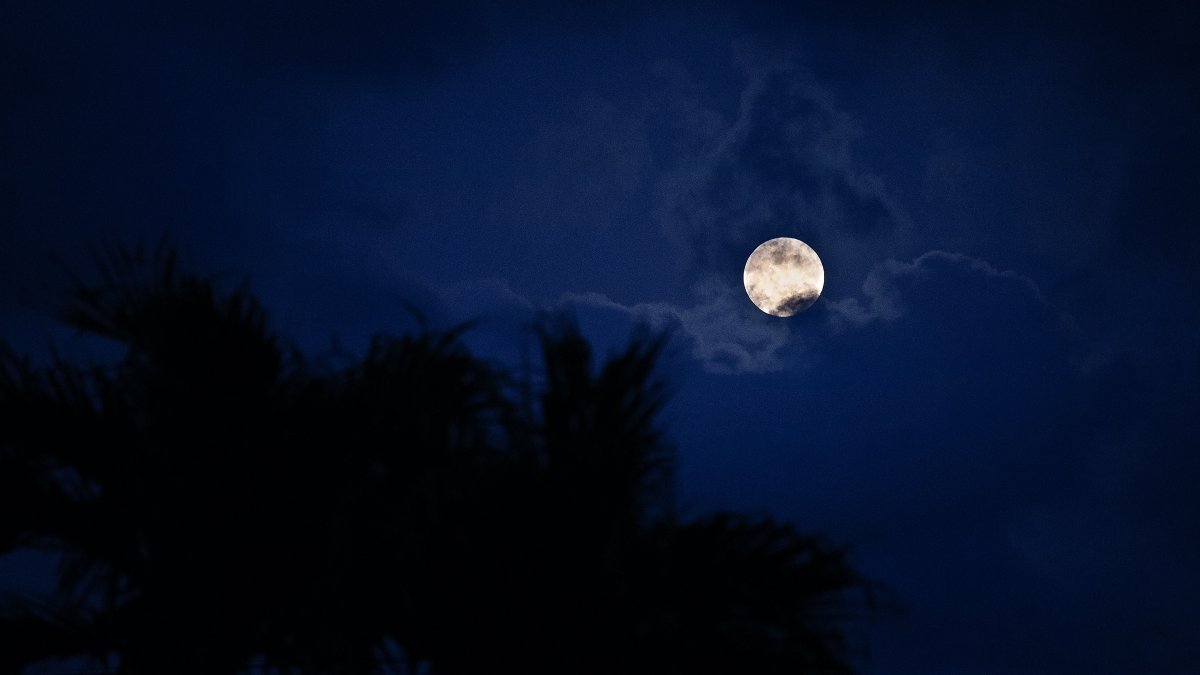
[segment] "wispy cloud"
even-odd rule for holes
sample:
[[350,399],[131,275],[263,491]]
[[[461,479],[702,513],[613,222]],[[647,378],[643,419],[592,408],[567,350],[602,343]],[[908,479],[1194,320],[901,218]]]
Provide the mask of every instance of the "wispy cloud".
[[769,372],[784,369],[779,351],[796,340],[786,323],[768,318],[752,307],[741,289],[730,288],[713,279],[697,285],[697,299],[694,304],[683,306],[662,302],[627,305],[613,301],[601,293],[568,293],[561,296],[560,305],[581,305],[613,310],[658,328],[674,327],[682,332],[690,342],[692,355],[709,372],[728,374]]
[[1047,323],[1070,330],[1070,319],[1048,303],[1038,286],[1030,278],[1012,270],[1002,270],[984,260],[958,253],[933,250],[907,262],[889,259],[877,265],[862,283],[862,295],[820,301],[829,318],[824,325],[803,335],[791,329],[789,321],[765,316],[750,304],[742,288],[729,286],[712,277],[697,286],[696,302],[685,305],[662,302],[622,304],[596,292],[563,294],[558,306],[581,305],[617,311],[656,327],[675,327],[689,340],[693,357],[709,372],[728,374],[773,372],[787,368],[789,361],[782,356],[785,349],[797,352],[822,349],[822,343],[850,331],[884,329],[914,313],[914,321],[924,322],[935,316],[954,316],[972,305],[998,312],[1025,309],[1042,314]]
[[826,300],[830,313],[829,326],[835,333],[876,322],[891,323],[904,316],[907,311],[906,290],[919,280],[955,272],[986,277],[1009,283],[1027,293],[1032,300],[1041,305],[1048,305],[1040,289],[1030,278],[1011,270],[999,270],[989,262],[960,253],[933,250],[925,253],[910,262],[889,259],[876,266],[867,276],[862,285],[862,298],[852,296],[836,300]]
[[[710,141],[661,180],[657,190],[657,217],[666,233],[704,274],[721,269],[741,260],[759,242],[785,233],[835,246],[838,241],[884,238],[910,220],[880,178],[860,167],[852,149],[861,132],[852,117],[838,108],[831,93],[819,86],[791,56],[761,55],[743,47],[736,57],[747,79],[736,118],[723,126],[716,115],[702,115],[686,99],[696,96],[688,87],[677,86],[673,89],[681,100],[673,109],[686,112]],[[674,82],[683,76],[672,72]]]

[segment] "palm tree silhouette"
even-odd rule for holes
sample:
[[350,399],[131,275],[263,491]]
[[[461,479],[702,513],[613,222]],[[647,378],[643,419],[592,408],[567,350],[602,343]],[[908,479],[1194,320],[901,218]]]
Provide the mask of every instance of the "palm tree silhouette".
[[83,367],[60,359],[38,369],[6,348],[0,356],[0,514],[0,552],[39,547],[61,559],[56,597],[31,599],[13,591],[0,601],[1,669],[13,673],[42,659],[77,655],[91,658],[97,673],[240,673],[251,667],[309,673],[382,673],[402,645],[404,660],[427,662],[440,675],[491,673],[716,673],[849,672],[855,625],[876,609],[873,585],[848,566],[846,550],[767,518],[720,514],[685,522],[674,513],[672,451],[657,420],[670,392],[657,371],[667,337],[642,330],[620,352],[595,365],[589,344],[569,318],[549,317],[537,327],[544,365],[536,407],[518,406],[513,376],[473,356],[459,339],[467,327],[374,339],[366,354],[341,369],[317,368],[268,327],[265,311],[244,286],[223,291],[213,279],[182,273],[174,252],[164,247],[108,253],[97,284],[78,283],[64,318],[78,330],[118,342],[125,352],[116,365]]

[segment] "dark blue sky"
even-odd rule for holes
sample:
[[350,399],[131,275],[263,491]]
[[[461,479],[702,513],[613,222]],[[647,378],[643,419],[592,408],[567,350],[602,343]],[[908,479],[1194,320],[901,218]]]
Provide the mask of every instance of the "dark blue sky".
[[[196,268],[250,281],[280,327],[312,352],[327,348],[333,335],[358,350],[372,331],[411,328],[410,301],[441,326],[481,317],[469,340],[483,353],[511,363],[521,359],[524,327],[540,309],[571,308],[601,346],[615,346],[638,319],[676,328],[670,432],[680,448],[681,496],[692,514],[722,507],[768,511],[855,545],[860,568],[893,588],[911,609],[906,621],[877,630],[869,673],[1191,673],[1200,667],[1200,500],[1197,496],[1200,328],[1200,109],[1196,4],[1017,4],[980,11],[945,5],[729,3],[556,3],[321,6],[227,1],[168,9],[137,1],[53,7],[19,0],[0,9],[3,234],[0,256],[0,335],[26,352],[43,353],[49,335],[66,351],[87,351],[48,319],[69,270],[85,270],[88,244],[155,238],[167,227]],[[813,245],[826,265],[826,292],[811,310],[790,319],[771,318],[752,307],[741,286],[742,264],[755,245],[774,236],[795,236]]]

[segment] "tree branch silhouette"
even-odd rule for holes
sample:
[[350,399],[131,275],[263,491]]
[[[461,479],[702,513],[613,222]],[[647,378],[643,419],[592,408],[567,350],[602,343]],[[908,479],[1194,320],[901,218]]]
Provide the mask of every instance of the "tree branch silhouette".
[[58,594],[45,600],[10,592],[0,605],[0,631],[9,638],[0,669],[9,673],[51,657],[91,657],[97,672],[144,673],[237,673],[256,666],[306,673],[378,673],[392,644],[441,675],[492,673],[840,673],[852,670],[855,626],[880,611],[879,587],[851,569],[844,549],[771,519],[726,513],[682,521],[673,505],[673,451],[658,420],[670,392],[658,369],[668,337],[642,330],[621,351],[597,363],[575,322],[550,316],[538,326],[544,378],[532,409],[513,394],[514,375],[471,354],[460,338],[468,327],[375,338],[365,354],[340,368],[315,367],[270,328],[266,312],[244,285],[224,290],[213,279],[183,272],[169,246],[113,251],[103,256],[98,283],[77,282],[63,319],[80,331],[119,342],[124,353],[116,364],[86,367],[60,358],[40,368],[5,347],[0,356],[0,552],[39,548],[58,556]]

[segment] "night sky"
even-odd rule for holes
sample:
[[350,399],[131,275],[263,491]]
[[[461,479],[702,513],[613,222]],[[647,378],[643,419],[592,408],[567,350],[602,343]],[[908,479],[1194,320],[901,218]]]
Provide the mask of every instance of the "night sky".
[[[327,3],[51,3],[17,0],[0,9],[0,200],[0,335],[20,351],[44,357],[49,339],[65,354],[104,354],[53,323],[71,272],[88,274],[89,247],[170,237],[195,269],[251,285],[277,326],[313,355],[337,345],[358,353],[374,331],[396,332],[478,319],[466,340],[479,354],[520,365],[534,345],[528,326],[542,310],[571,310],[602,352],[619,346],[638,321],[673,330],[667,428],[679,451],[679,495],[689,515],[727,508],[775,515],[854,546],[854,563],[897,593],[908,615],[872,627],[870,673],[1193,673],[1200,667],[1200,431],[1200,271],[1200,32],[1197,4],[1009,4],[984,11],[931,3],[694,3],[355,4]],[[780,235],[809,242],[825,264],[825,292],[811,309],[786,320],[756,310],[742,288],[742,267],[755,245]]]

